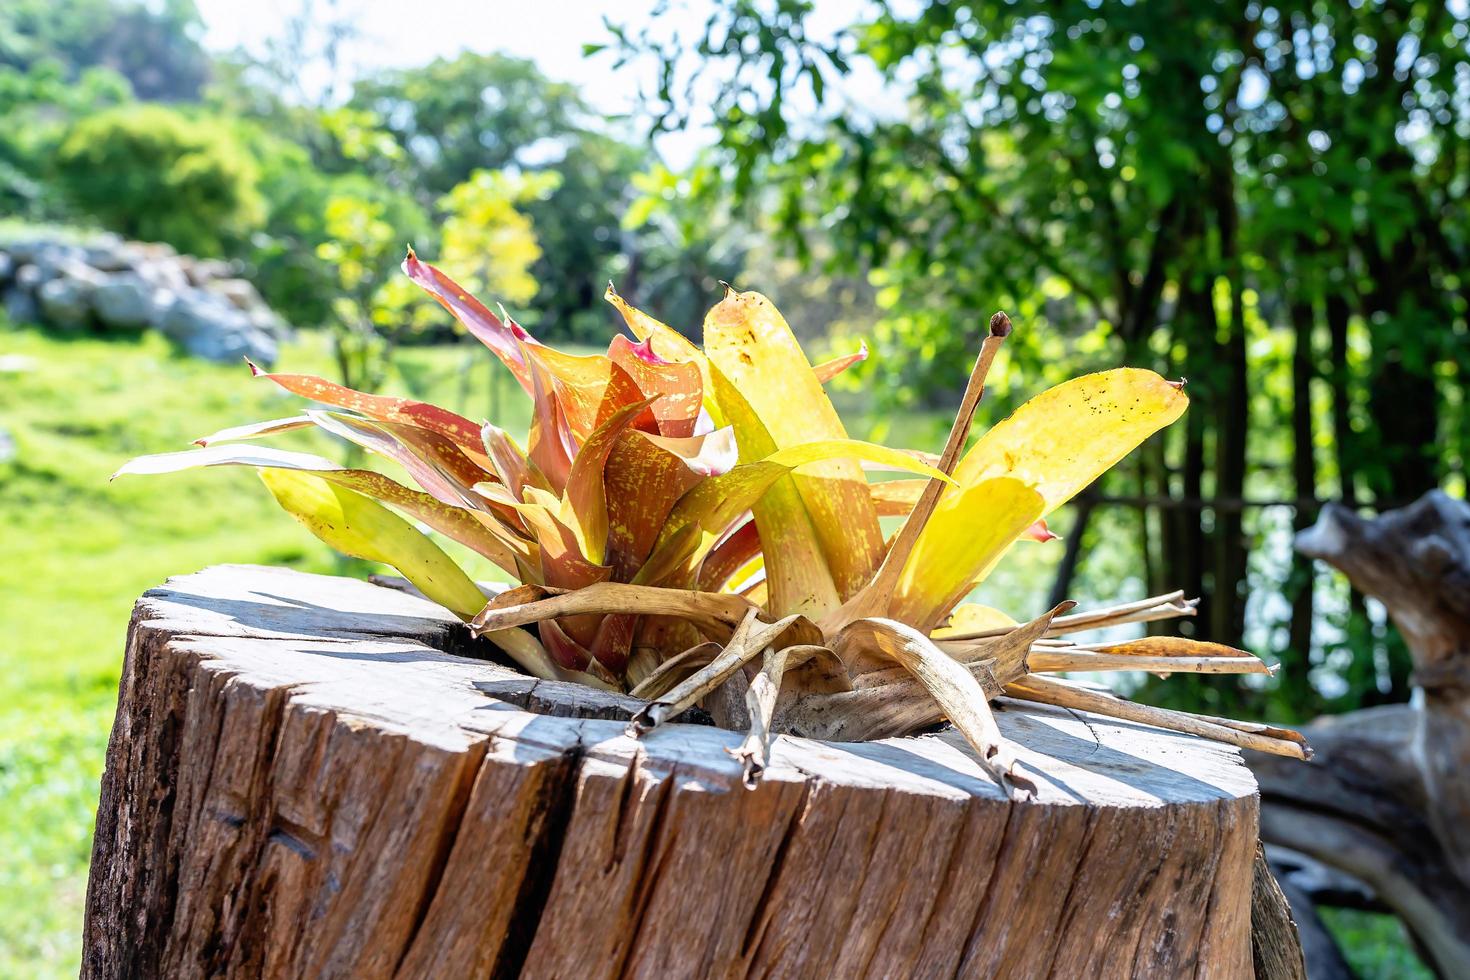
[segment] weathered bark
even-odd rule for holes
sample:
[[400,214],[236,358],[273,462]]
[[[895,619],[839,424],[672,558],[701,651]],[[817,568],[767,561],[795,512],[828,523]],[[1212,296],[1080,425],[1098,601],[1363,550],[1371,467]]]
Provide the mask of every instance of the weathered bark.
[[742,789],[735,731],[673,723],[635,742],[620,721],[632,700],[527,678],[486,659],[459,624],[420,598],[349,580],[237,565],[187,576],[143,597],[134,615],[98,819],[85,933],[84,976],[827,976],[1244,976],[1252,969],[1251,898],[1257,832],[1255,784],[1231,747],[1100,717],[1001,700],[998,720],[1040,786],[1037,802],[1014,803],[991,782],[955,732],[861,744],[779,738],[759,789]]
[[1310,980],[1354,980],[1355,975],[1317,911],[1317,903],[1288,877],[1276,875],[1275,879],[1288,905],[1301,950],[1303,965]]
[[1256,980],[1306,980],[1306,966],[1296,923],[1293,919],[1293,909],[1277,880],[1272,875],[1263,849],[1258,845],[1254,867],[1252,899],[1253,966]]
[[1470,889],[1457,877],[1443,848],[1430,827],[1421,775],[1411,759],[1411,743],[1418,724],[1417,711],[1406,705],[1377,707],[1321,720],[1304,729],[1316,753],[1310,763],[1287,767],[1255,754],[1248,760],[1260,783],[1262,798],[1261,836],[1266,842],[1294,849],[1363,881],[1409,928],[1432,966],[1444,977],[1465,977],[1470,958]]
[[1342,568],[1356,588],[1382,601],[1410,647],[1423,704],[1376,707],[1318,721],[1304,731],[1317,753],[1310,765],[1285,767],[1261,757],[1249,760],[1262,785],[1264,840],[1294,849],[1364,881],[1384,904],[1402,917],[1431,964],[1443,976],[1470,977],[1470,785],[1464,777],[1470,766],[1470,507],[1435,490],[1414,504],[1369,520],[1330,504],[1316,525],[1298,536],[1298,549]]
[[1430,822],[1461,879],[1470,884],[1470,783],[1464,776],[1470,769],[1470,505],[1433,490],[1411,505],[1367,521],[1342,508],[1328,508],[1316,526],[1298,537],[1298,548],[1311,557],[1324,559],[1345,572],[1357,588],[1383,602],[1410,649],[1414,667],[1413,682],[1424,694],[1413,744],[1414,759],[1423,776]]

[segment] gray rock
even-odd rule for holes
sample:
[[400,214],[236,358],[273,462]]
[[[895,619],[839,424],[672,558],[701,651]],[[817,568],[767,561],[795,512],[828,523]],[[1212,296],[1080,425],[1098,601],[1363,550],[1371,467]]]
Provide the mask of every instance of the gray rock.
[[95,288],[92,295],[92,305],[99,321],[105,327],[123,330],[133,330],[148,326],[162,314],[156,296],[160,291],[135,274],[124,273],[113,276]]
[[51,243],[39,240],[17,240],[6,243],[5,247],[17,265],[33,264],[42,251],[50,247]]
[[181,294],[190,290],[192,286],[181,265],[172,257],[154,257],[140,262],[135,268],[136,273],[145,281],[158,288]]
[[8,463],[14,460],[17,455],[17,447],[14,439],[6,429],[0,427],[0,465]]
[[35,265],[25,264],[16,268],[12,284],[3,291],[3,302],[7,321],[13,325],[26,324],[35,324],[40,322],[40,311],[34,294],[41,281],[41,274]]
[[19,265],[15,272],[15,286],[20,289],[33,294],[45,278],[39,268],[30,264]]
[[220,298],[198,291],[178,295],[160,320],[158,328],[192,355],[216,362],[237,362],[244,357],[266,364],[274,363],[278,352],[277,340],[253,325],[248,316]]
[[190,283],[195,286],[204,286],[217,280],[233,278],[238,274],[235,265],[228,261],[216,259],[189,259],[189,257],[181,257],[182,268]]
[[110,238],[88,245],[85,250],[85,261],[94,268],[104,272],[119,272],[130,271],[143,261],[143,254],[131,244],[116,238]]
[[92,319],[92,295],[96,287],[83,279],[59,277],[44,282],[37,291],[36,296],[44,321],[49,325],[65,331],[79,330],[88,326]]
[[237,309],[247,312],[270,309],[251,281],[238,278],[225,278],[210,281],[204,286],[206,290],[227,300]]
[[39,322],[39,309],[33,292],[16,284],[3,291],[3,302],[6,320],[13,325],[34,324]]
[[103,274],[86,263],[86,252],[79,247],[67,244],[57,244],[41,250],[37,255],[33,264],[39,269],[44,280],[66,277],[74,278],[94,283],[99,282]]
[[241,263],[180,255],[168,244],[126,241],[117,235],[57,236],[0,242],[0,293],[9,323],[43,323],[64,331],[94,326],[120,331],[157,327],[194,356],[232,362],[244,355],[268,364],[275,359],[279,344],[290,337],[290,327],[269,307],[251,282],[241,277]]

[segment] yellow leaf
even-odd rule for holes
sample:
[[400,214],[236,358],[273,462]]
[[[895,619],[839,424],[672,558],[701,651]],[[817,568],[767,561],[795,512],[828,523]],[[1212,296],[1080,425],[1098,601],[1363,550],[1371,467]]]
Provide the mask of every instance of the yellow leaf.
[[274,468],[261,468],[260,477],[280,505],[321,540],[344,554],[393,566],[428,597],[468,621],[485,605],[485,597],[472,580],[433,542],[400,517],[372,499],[313,474]]
[[[690,567],[697,567],[714,545],[747,510],[760,514],[772,489],[795,468],[833,458],[865,460],[895,469],[928,475],[950,482],[942,472],[911,454],[858,440],[825,440],[776,451],[764,459],[738,465],[729,471],[701,481],[682,496],[665,521],[657,541],[656,553],[670,546],[670,539],[685,526],[697,523],[703,530],[703,541],[690,557]],[[780,568],[784,555],[762,536],[762,552]],[[801,503],[793,498],[785,504],[794,507]],[[818,553],[812,561],[820,563],[822,557]]]
[[[704,340],[716,387],[716,400],[731,423],[736,424],[725,398],[726,387],[736,390],[764,426],[776,449],[847,436],[842,423],[788,324],[769,300],[757,292],[731,292],[705,317]],[[876,512],[859,464],[851,460],[833,459],[813,466],[791,478],[808,515],[840,600],[850,596],[868,582],[882,557],[883,543]],[[823,612],[836,606],[827,597],[818,597],[818,605],[805,611]],[[767,540],[767,526],[761,525],[762,539]],[[737,441],[745,438],[737,423]],[[721,386],[720,373],[728,380],[728,386]],[[773,595],[779,592],[773,577]]]
[[[773,454],[778,448],[762,421],[722,372],[711,364],[716,401],[733,429],[744,465],[699,484],[690,492],[702,499],[711,493],[718,506],[714,510],[725,524],[748,507],[755,518],[764,552],[768,557],[769,610],[780,616],[790,613],[816,614],[839,605],[840,599],[810,515],[790,475],[791,467],[773,463],[750,462]],[[705,524],[707,546],[724,530]],[[750,501],[731,514],[730,509],[747,494]],[[701,561],[708,550],[703,546],[692,561]],[[670,519],[672,524],[684,503],[681,499]]]
[[155,474],[222,465],[241,465],[310,472],[325,480],[382,501],[483,555],[514,576],[519,573],[518,559],[529,559],[528,543],[518,533],[491,514],[446,504],[425,493],[411,489],[376,471],[344,468],[314,455],[263,447],[225,444],[195,450],[133,458],[113,475]]
[[[890,615],[927,630],[988,573],[1009,545],[1033,523],[1074,496],[1156,431],[1177,419],[1189,404],[1180,387],[1147,370],[1124,368],[1082,376],[1042,392],[984,434],[961,460],[953,474],[960,487],[945,488],[908,561]],[[1031,517],[1018,525],[1003,543],[995,536],[1000,527],[1010,528],[1027,513]]]
[[945,502],[934,512],[905,564],[890,607],[891,617],[926,632],[975,585],[984,577],[1015,540],[1040,514],[1045,502],[1034,489],[1017,480],[1003,477],[984,481],[959,491],[947,488]]
[[999,628],[1015,627],[1019,625],[1016,620],[1005,613],[992,607],[971,603],[963,603],[955,608],[944,627],[933,631],[930,635],[935,639],[942,639],[952,635],[959,635]]
[[764,461],[793,468],[806,466],[828,460],[860,460],[875,464],[880,468],[920,474],[953,485],[957,482],[937,468],[912,453],[861,440],[839,438],[809,442],[780,449],[765,457]]
[[1179,418],[1188,406],[1188,399],[1180,387],[1145,369],[1123,368],[1081,376],[1056,386],[1030,399],[1015,412],[986,432],[960,461],[954,475],[959,485],[969,487],[985,479],[1008,475],[1034,487],[1046,502],[1043,517],[1081,491],[1155,432]]

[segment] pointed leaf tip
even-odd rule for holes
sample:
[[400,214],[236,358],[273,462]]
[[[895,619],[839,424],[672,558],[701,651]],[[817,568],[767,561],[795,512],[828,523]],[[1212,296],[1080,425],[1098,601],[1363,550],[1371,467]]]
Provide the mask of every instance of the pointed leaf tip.
[[1061,536],[1051,531],[1044,519],[1039,519],[1027,528],[1024,534],[1026,538],[1037,542],[1044,543],[1054,540],[1060,540]]
[[653,350],[651,334],[639,342],[629,345],[629,351],[635,356],[646,363],[656,366],[663,366],[673,363],[660,356]]

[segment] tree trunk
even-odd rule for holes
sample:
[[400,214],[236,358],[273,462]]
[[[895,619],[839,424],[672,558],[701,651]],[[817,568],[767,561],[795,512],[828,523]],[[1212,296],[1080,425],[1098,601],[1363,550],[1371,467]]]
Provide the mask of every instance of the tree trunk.
[[[1249,416],[1247,345],[1243,297],[1245,285],[1237,238],[1238,213],[1230,171],[1223,169],[1217,179],[1215,206],[1223,269],[1230,292],[1230,319],[1219,353],[1225,374],[1218,401],[1215,479],[1215,496],[1225,498],[1243,497],[1246,472]],[[1249,564],[1242,510],[1215,510],[1216,551],[1212,593],[1209,597],[1210,640],[1239,646],[1244,629],[1245,581]]]
[[[1361,457],[1360,441],[1352,428],[1352,394],[1357,385],[1348,358],[1351,306],[1340,288],[1327,294],[1324,306],[1329,342],[1330,378],[1333,390],[1331,419],[1334,449],[1339,478],[1339,492],[1342,505],[1352,511],[1358,507],[1357,473]],[[1391,683],[1380,686],[1375,656],[1358,656],[1353,659],[1345,673],[1350,693],[1362,707],[1385,702],[1384,688],[1391,688]],[[1367,636],[1371,628],[1365,598],[1359,590],[1350,586],[1348,600],[1348,631]]]
[[[1289,304],[1294,334],[1292,365],[1292,385],[1293,480],[1298,501],[1316,500],[1316,469],[1311,398],[1311,385],[1315,372],[1312,338],[1315,326],[1315,313],[1311,302],[1298,299]],[[1317,696],[1310,680],[1311,656],[1315,608],[1314,597],[1314,571],[1311,559],[1298,554],[1293,560],[1290,579],[1292,593],[1288,648],[1284,656],[1283,687],[1300,717],[1310,717],[1317,712]],[[1316,519],[1315,510],[1302,503],[1294,509],[1293,528],[1300,533]]]
[[674,723],[636,742],[623,732],[632,699],[526,677],[480,656],[493,652],[429,602],[362,582],[238,565],[186,576],[144,596],[134,614],[99,809],[85,927],[84,977],[299,976],[405,977],[542,976],[1250,976],[1257,817],[1255,785],[1235,749],[1191,737],[1069,711],[1000,700],[999,721],[1041,786],[1038,800],[1014,804],[987,778],[953,731],[865,744],[779,738],[763,783],[744,790],[733,731]]
[[1069,532],[1066,536],[1063,553],[1056,572],[1047,607],[1053,608],[1068,598],[1081,556],[1081,548],[1095,504],[1091,496],[1085,493],[1077,498],[1074,505],[1075,516]]

